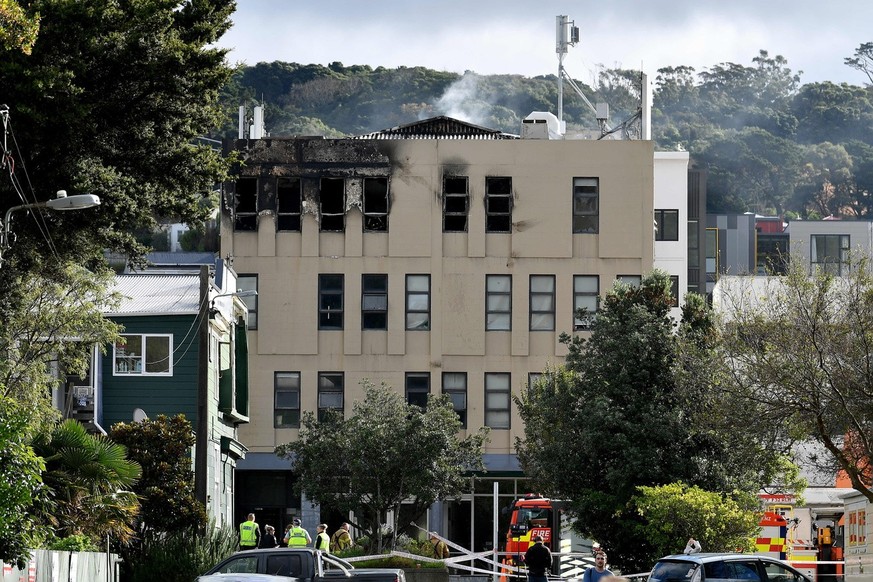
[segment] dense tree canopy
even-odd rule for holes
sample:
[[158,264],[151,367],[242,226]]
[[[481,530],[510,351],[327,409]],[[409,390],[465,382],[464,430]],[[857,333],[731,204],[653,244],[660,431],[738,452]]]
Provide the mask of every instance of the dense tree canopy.
[[[660,150],[690,150],[693,164],[708,173],[708,212],[792,213],[803,218],[821,216],[823,212],[852,217],[871,217],[869,155],[867,148],[873,147],[873,87],[826,82],[801,84],[802,72],[792,70],[786,57],[759,50],[749,64],[722,62],[700,71],[682,64],[662,68],[653,76],[654,87],[652,135]],[[558,79],[552,75],[530,78],[514,75],[457,74],[416,67],[385,68],[332,63],[328,66],[275,62],[239,68],[223,93],[227,122],[221,130],[226,135],[236,135],[236,110],[241,101],[255,99],[266,104],[267,129],[274,136],[312,134],[330,136],[357,135],[444,114],[511,133],[520,133],[521,120],[532,111],[556,111]],[[590,102],[606,102],[610,107],[610,124],[613,128],[636,113],[641,100],[640,71],[600,67],[591,85],[576,81]],[[565,83],[563,112],[568,131],[597,136],[598,125],[588,105]],[[822,173],[806,165],[829,147],[844,148],[849,158],[839,164],[839,174],[824,181]],[[845,63],[869,78],[873,43],[863,43]]]
[[[611,561],[627,572],[648,569],[660,550],[645,533],[644,516],[629,507],[640,486],[658,486],[680,481],[718,493],[756,492],[778,467],[779,456],[745,440],[741,428],[716,432],[710,421],[710,401],[699,397],[705,387],[692,381],[698,374],[677,374],[686,361],[681,341],[696,346],[695,355],[707,354],[711,348],[703,339],[710,324],[704,320],[684,322],[677,339],[669,313],[671,301],[669,276],[659,270],[645,277],[639,287],[618,284],[608,293],[592,325],[590,339],[572,338],[565,367],[550,370],[529,392],[516,399],[525,427],[524,439],[516,445],[525,474],[530,475],[538,487],[554,496],[569,500],[578,528],[608,549]],[[706,318],[707,313],[699,300],[690,302],[700,308],[686,310],[688,317]]]
[[[225,164],[218,152],[193,140],[220,124],[218,97],[231,72],[224,60],[226,51],[210,47],[229,27],[235,0],[147,0],[120,3],[109,0],[20,0],[28,15],[40,15],[40,32],[30,55],[9,48],[0,50],[0,84],[4,89],[4,103],[9,106],[8,152],[4,152],[4,168],[12,172],[13,180],[0,182],[0,202],[4,207],[51,198],[56,190],[65,189],[71,194],[92,193],[101,197],[101,207],[85,212],[49,213],[45,217],[56,254],[85,260],[102,254],[106,248],[137,254],[142,251],[131,234],[137,227],[151,225],[158,214],[194,224],[206,217],[198,200],[209,193],[222,176]],[[31,220],[16,223],[17,240],[6,268],[32,269],[47,252],[46,234],[34,228]]]
[[[374,542],[374,550],[381,551],[383,546],[383,527],[388,511],[393,509],[394,523],[387,524],[394,534],[411,519],[416,519],[435,501],[459,495],[468,484],[467,471],[482,470],[482,448],[488,432],[483,428],[466,438],[459,438],[460,420],[448,399],[431,396],[425,409],[407,403],[403,396],[384,384],[380,386],[364,383],[365,394],[363,399],[355,403],[350,418],[344,419],[336,412],[319,421],[310,413],[306,414],[298,440],[277,447],[276,453],[291,460],[298,477],[297,488],[314,501],[347,514],[353,512],[358,518],[357,524]],[[400,523],[401,505],[406,519]]]
[[869,257],[850,257],[841,276],[820,272],[809,275],[808,261],[794,257],[787,276],[768,280],[764,288],[754,286],[753,281],[740,278],[724,283],[718,298],[719,308],[725,315],[718,334],[723,337],[720,360],[728,366],[728,374],[717,374],[722,380],[716,389],[738,405],[724,408],[723,413],[728,422],[752,415],[763,426],[782,427],[797,439],[813,439],[824,453],[812,459],[830,474],[844,470],[854,488],[872,500],[873,460],[873,374],[868,364],[873,358],[873,274]]

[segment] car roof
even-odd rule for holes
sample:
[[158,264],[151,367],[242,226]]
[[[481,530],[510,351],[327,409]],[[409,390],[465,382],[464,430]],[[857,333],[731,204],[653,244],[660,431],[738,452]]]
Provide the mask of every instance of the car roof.
[[785,563],[784,561],[770,556],[760,554],[731,552],[725,553],[702,553],[691,554],[676,554],[663,557],[658,561],[681,561],[701,564],[706,563],[720,561],[757,559],[765,561],[780,563]]

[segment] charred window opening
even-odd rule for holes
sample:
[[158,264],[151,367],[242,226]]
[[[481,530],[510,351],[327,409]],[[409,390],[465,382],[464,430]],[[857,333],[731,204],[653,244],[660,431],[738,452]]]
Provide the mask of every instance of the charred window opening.
[[301,228],[302,191],[300,178],[278,178],[277,185],[277,231],[292,231],[299,232]]
[[320,182],[320,207],[321,221],[320,230],[323,232],[344,232],[345,220],[345,181],[341,178],[322,178]]
[[486,210],[486,233],[511,233],[512,191],[512,179],[508,177],[486,177],[486,190],[485,194]]
[[469,206],[468,179],[466,176],[446,176],[443,181],[443,232],[467,232],[467,225]]
[[234,222],[234,230],[239,231],[256,231],[258,223],[257,220],[257,178],[251,177],[242,177],[237,179],[235,191]]
[[363,227],[365,232],[388,232],[388,178],[382,177],[375,178],[365,178],[363,184],[363,212],[364,216]]

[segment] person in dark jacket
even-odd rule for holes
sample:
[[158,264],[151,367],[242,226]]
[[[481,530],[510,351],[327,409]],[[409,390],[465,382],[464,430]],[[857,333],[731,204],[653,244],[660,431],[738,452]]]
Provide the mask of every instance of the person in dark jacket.
[[265,525],[265,533],[260,539],[260,548],[264,548],[271,549],[279,546],[278,545],[275,535],[275,530],[273,526],[269,525]]
[[552,564],[552,558],[551,551],[543,543],[543,537],[536,534],[533,538],[533,544],[529,546],[525,554],[524,559],[527,569],[529,582],[547,582],[547,573],[551,570]]

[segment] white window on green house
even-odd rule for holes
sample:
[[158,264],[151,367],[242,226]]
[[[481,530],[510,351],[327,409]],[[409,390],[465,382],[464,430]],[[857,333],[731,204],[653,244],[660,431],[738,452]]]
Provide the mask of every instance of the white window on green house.
[[172,336],[160,334],[123,334],[115,344],[113,354],[113,375],[172,375]]

